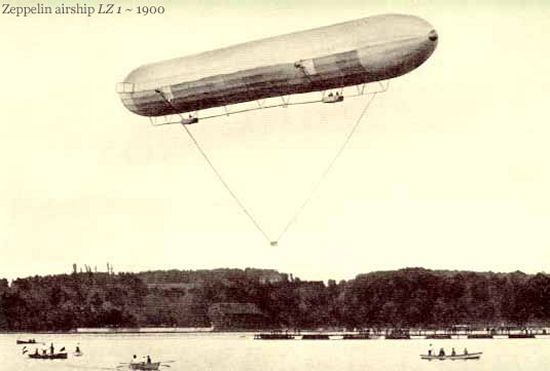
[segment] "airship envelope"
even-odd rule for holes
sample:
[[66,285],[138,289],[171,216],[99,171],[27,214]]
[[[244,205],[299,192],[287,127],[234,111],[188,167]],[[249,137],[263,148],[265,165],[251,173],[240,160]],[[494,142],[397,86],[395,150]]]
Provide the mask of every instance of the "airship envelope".
[[390,79],[404,74],[418,67],[431,56],[437,45],[438,36],[432,25],[419,17],[408,15],[389,14],[369,17],[324,27],[258,40],[194,55],[145,65],[133,70],[117,88],[123,103],[130,111],[143,116],[162,116],[190,112],[262,99],[338,88]]

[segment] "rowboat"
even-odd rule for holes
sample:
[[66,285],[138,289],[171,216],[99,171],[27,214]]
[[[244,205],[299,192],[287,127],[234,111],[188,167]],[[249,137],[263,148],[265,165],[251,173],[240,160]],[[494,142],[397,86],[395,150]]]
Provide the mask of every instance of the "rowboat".
[[67,359],[68,355],[68,354],[64,352],[65,353],[58,353],[50,354],[52,353],[46,354],[34,353],[28,354],[29,358],[36,359]]
[[465,360],[480,359],[482,352],[478,352],[474,353],[461,354],[451,355],[441,355],[443,356],[435,355],[420,354],[421,359],[428,360]]
[[35,344],[37,343],[36,340],[32,339],[28,339],[30,340],[16,340],[16,344]]
[[129,365],[129,369],[136,370],[144,370],[148,371],[153,370],[158,370],[160,366],[161,362],[150,362],[152,363],[144,362],[140,362],[136,363],[130,363]]

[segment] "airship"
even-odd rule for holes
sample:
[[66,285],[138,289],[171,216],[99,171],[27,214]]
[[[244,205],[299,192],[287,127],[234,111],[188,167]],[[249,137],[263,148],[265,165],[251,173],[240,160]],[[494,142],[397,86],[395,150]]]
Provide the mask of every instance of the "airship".
[[[438,34],[432,25],[420,17],[400,14],[385,14],[249,42],[179,58],[144,65],[132,71],[117,87],[117,91],[125,107],[132,112],[141,116],[154,117],[178,114],[182,117],[182,124],[197,123],[197,112],[208,109],[276,97],[286,97],[319,91],[324,92],[344,87],[388,80],[405,74],[417,68],[431,56],[437,46]],[[327,103],[341,102],[344,96],[330,94],[319,101]],[[196,113],[187,118],[183,113]]]

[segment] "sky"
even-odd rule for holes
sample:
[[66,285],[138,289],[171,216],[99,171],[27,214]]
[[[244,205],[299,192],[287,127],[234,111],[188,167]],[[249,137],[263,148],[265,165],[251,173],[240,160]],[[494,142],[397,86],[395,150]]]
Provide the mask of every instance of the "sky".
[[[316,1],[240,2],[164,2],[164,15],[59,16],[43,15],[21,18],[0,14],[2,62],[0,100],[0,169],[4,170],[0,186],[0,276],[8,278],[70,272],[74,263],[105,269],[109,261],[117,272],[161,269],[272,268],[307,279],[349,279],[362,272],[415,267],[485,271],[550,272],[550,128],[548,124],[550,4],[541,2],[355,1]],[[311,194],[310,202],[276,246],[270,246],[225,190],[180,126],[151,127],[148,120],[124,109],[114,88],[131,70],[143,64],[183,56],[243,42],[384,13],[415,14],[429,21],[439,33],[438,46],[431,58],[414,71],[391,81],[389,91],[376,97],[352,139],[319,188],[312,195],[311,191],[365,105],[365,98],[350,99],[339,105],[312,105],[266,110],[205,121],[190,128],[228,183],[270,236],[277,236],[303,201]],[[136,6],[137,2],[119,1],[124,6]]]

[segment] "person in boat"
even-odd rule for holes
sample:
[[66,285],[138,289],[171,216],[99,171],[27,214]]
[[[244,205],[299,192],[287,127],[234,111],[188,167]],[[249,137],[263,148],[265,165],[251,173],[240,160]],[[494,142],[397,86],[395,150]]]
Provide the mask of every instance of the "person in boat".
[[430,347],[428,351],[428,355],[431,356],[433,353],[433,349],[432,344],[429,345]]
[[79,344],[77,344],[75,351],[77,353],[81,353],[79,346]]
[[445,352],[443,348],[440,348],[439,355],[440,356],[445,356]]
[[456,356],[456,352],[454,347],[453,347],[451,352],[451,356]]
[[152,363],[151,358],[148,354],[147,356],[147,364],[151,364]]
[[34,353],[35,355],[39,355],[39,351],[38,348],[35,348],[35,352]]
[[467,348],[464,348],[464,354],[467,355],[468,353],[468,352]]
[[54,350],[55,350],[53,343],[51,343],[50,348],[50,354],[54,354]]
[[137,356],[134,354],[131,361],[130,360],[130,364],[133,364],[138,363],[137,360]]
[[44,349],[42,351],[43,356],[46,356],[47,355],[47,351],[48,350]]

